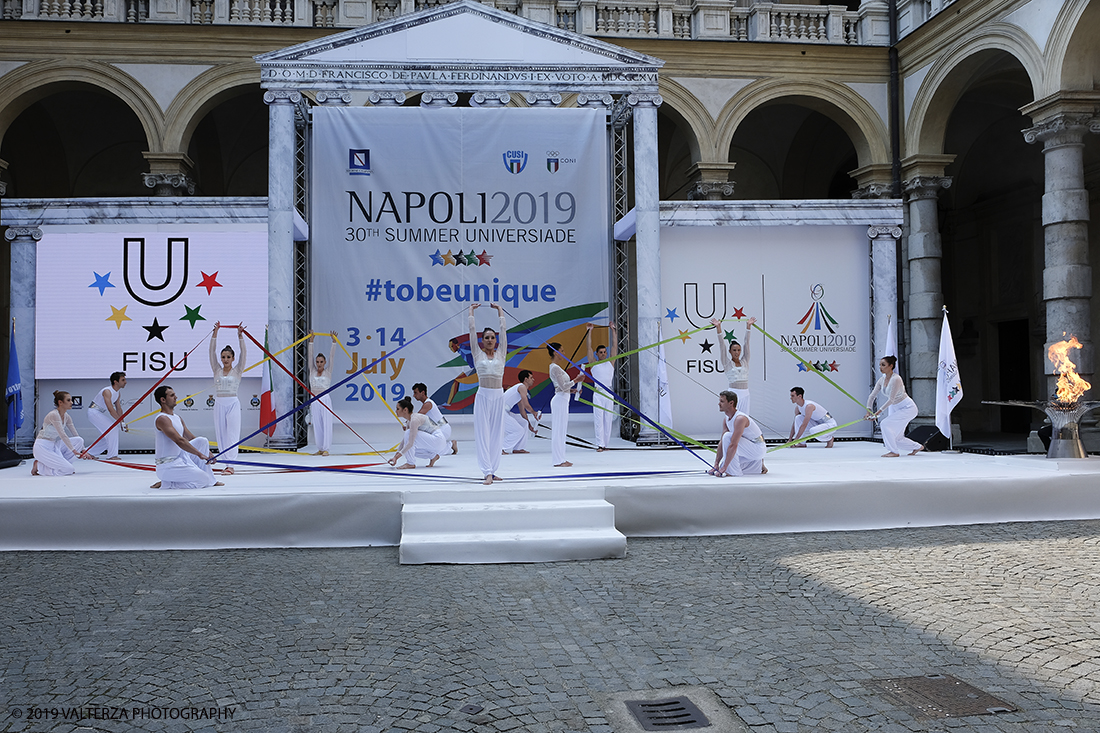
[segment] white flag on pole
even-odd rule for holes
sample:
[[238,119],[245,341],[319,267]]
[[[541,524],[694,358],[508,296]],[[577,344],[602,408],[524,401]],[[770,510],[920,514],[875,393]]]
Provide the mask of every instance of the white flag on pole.
[[[885,350],[883,356],[898,356],[897,339],[896,324],[889,315],[888,318],[888,328],[886,338]],[[900,362],[895,367],[894,372],[900,375]]]
[[[660,344],[658,348],[658,359],[659,359],[657,380],[659,393],[657,422],[664,426],[672,426],[672,412],[664,345]],[[660,320],[658,326],[658,341],[662,341]]]
[[946,438],[951,439],[951,412],[963,396],[963,392],[946,309],[944,307],[944,317],[941,329],[937,377],[936,425]]

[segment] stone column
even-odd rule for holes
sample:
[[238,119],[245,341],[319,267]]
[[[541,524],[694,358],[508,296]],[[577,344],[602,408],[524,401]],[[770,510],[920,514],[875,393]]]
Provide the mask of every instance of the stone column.
[[934,420],[939,341],[942,322],[943,298],[941,272],[942,246],[938,220],[938,191],[950,187],[952,181],[949,177],[921,175],[905,181],[902,187],[908,203],[909,221],[908,251],[910,288],[909,299],[909,393],[919,408],[918,422],[929,424]]
[[345,92],[322,91],[317,93],[316,98],[318,103],[325,106],[345,107],[351,104],[352,97],[350,92]]
[[[269,281],[268,322],[269,348],[276,352],[294,341],[294,270],[295,248],[293,239],[295,163],[295,108],[302,98],[298,91],[272,90],[264,93],[264,99],[269,107],[268,274]],[[272,370],[272,390],[277,412],[282,415],[294,407],[294,385],[289,376],[279,370]],[[292,420],[286,419],[278,423],[274,434],[269,441],[269,445],[294,450],[296,446]]]
[[458,100],[458,94],[454,92],[438,92],[428,91],[421,94],[420,105],[423,108],[447,108],[454,107]]
[[470,106],[480,108],[498,108],[507,106],[511,102],[511,97],[510,93],[504,92],[475,92],[470,99]]
[[903,233],[900,227],[891,225],[883,226],[872,225],[868,229],[868,235],[871,245],[871,274],[872,294],[871,327],[872,348],[871,381],[867,388],[872,387],[879,374],[877,367],[879,358],[885,354],[887,329],[889,320],[897,323],[897,310],[898,274],[897,261],[898,241]]
[[[648,345],[657,342],[658,324],[662,315],[661,278],[659,232],[659,180],[657,111],[663,100],[659,94],[630,94],[627,99],[633,110],[634,182],[636,225],[636,285],[637,297],[636,332],[639,345]],[[650,349],[639,354],[639,408],[643,414],[655,419],[658,405],[657,349]],[[652,439],[658,436],[656,429],[646,423],[641,426],[639,439]]]
[[153,189],[153,195],[159,197],[193,195],[195,191],[195,183],[192,176],[193,168],[193,161],[184,153],[161,153],[143,152],[142,154],[149,166],[151,172],[142,174],[143,182],[147,188]]
[[372,92],[368,95],[368,99],[373,106],[402,106],[406,99],[406,95],[404,92],[382,91],[384,92]]
[[[1072,356],[1080,373],[1089,382],[1094,371],[1094,348],[1091,338],[1090,310],[1092,275],[1089,263],[1088,225],[1089,217],[1089,196],[1084,184],[1084,137],[1091,127],[1100,132],[1100,122],[1087,113],[1059,113],[1024,131],[1027,143],[1043,142],[1045,188],[1042,203],[1045,266],[1043,276],[1043,295],[1046,307],[1046,341],[1044,352],[1052,344],[1075,335],[1083,347]],[[1048,395],[1054,392],[1057,377],[1048,358],[1043,361],[1048,380]]]
[[562,100],[561,94],[557,93],[543,92],[529,92],[524,95],[525,100],[530,107],[556,107],[560,105]]
[[18,352],[23,404],[25,415],[23,426],[17,430],[15,438],[15,449],[22,454],[31,454],[36,427],[36,382],[34,369],[36,298],[36,247],[43,234],[39,227],[13,226],[6,230],[5,237],[10,243],[10,316],[14,321],[16,348]]
[[[0,174],[2,174],[7,170],[8,166],[8,162],[0,158]],[[0,178],[0,196],[4,196],[6,194],[6,190],[7,184]]]
[[688,170],[688,175],[694,179],[693,184],[688,193],[689,200],[708,200],[721,201],[733,195],[736,184],[728,178],[736,166],[736,162],[696,162]]

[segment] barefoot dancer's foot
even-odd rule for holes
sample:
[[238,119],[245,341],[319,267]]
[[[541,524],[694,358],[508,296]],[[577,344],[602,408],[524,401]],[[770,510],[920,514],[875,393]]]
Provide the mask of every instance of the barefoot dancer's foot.
[[924,446],[922,445],[912,451],[909,455],[912,456],[916,455],[920,451],[924,450]]
[[607,449],[606,448],[601,446],[596,449],[596,452],[603,452]]
[[38,471],[38,462],[36,459],[33,463],[32,468],[31,475],[34,476],[40,475]]
[[319,455],[324,456],[329,456],[329,451],[325,450],[323,450],[319,452]]
[[429,468],[434,467],[434,466],[436,462],[440,457],[437,453],[430,461],[428,465]]
[[791,446],[789,447],[796,448],[806,448],[808,444],[804,443],[799,443]]
[[830,437],[826,445],[826,448],[832,448],[834,444],[834,438]]
[[512,453],[515,454],[527,454],[530,452],[526,450],[513,450]]
[[572,463],[568,461],[566,461],[559,464],[556,464],[555,467],[572,467]]
[[319,456],[323,454],[323,452],[319,450],[315,452],[311,455],[318,456]]
[[889,452],[884,454],[880,457],[899,457],[899,453]]
[[488,475],[484,477],[483,481],[483,485],[491,485],[493,481],[492,475]]
[[216,487],[226,485],[222,482],[217,482],[213,485]]
[[232,466],[224,468],[220,471],[222,475],[232,475],[235,473],[235,469]]
[[154,489],[158,489],[161,488],[161,482],[159,481],[150,486],[150,488]]
[[493,476],[492,474],[492,478],[494,482],[498,482],[502,481],[502,478],[494,474]]
[[453,441],[451,442],[452,450],[452,454],[457,455],[458,453],[458,445],[457,441]]
[[768,473],[768,471],[767,467],[762,465],[761,475],[762,474],[763,475]]
[[407,463],[400,466],[396,466],[396,470],[404,470],[415,469],[415,464]]

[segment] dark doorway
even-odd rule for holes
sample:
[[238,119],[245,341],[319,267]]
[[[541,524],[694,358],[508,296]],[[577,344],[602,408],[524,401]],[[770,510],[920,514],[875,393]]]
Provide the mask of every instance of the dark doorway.
[[[1020,356],[1028,353],[1029,335],[1028,319],[998,322],[999,400],[1032,400],[1031,389],[1031,371],[1030,360]],[[1033,410],[1029,408],[1017,407],[1001,407],[1001,431],[1008,433],[1029,433]]]

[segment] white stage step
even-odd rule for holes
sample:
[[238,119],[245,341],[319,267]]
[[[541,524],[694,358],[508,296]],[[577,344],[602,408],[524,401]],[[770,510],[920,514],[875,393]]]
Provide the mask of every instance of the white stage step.
[[401,564],[449,563],[468,564],[558,561],[625,557],[626,537],[615,528],[614,506],[605,500],[603,489],[576,488],[516,489],[404,492],[401,519],[402,529],[399,554]]

